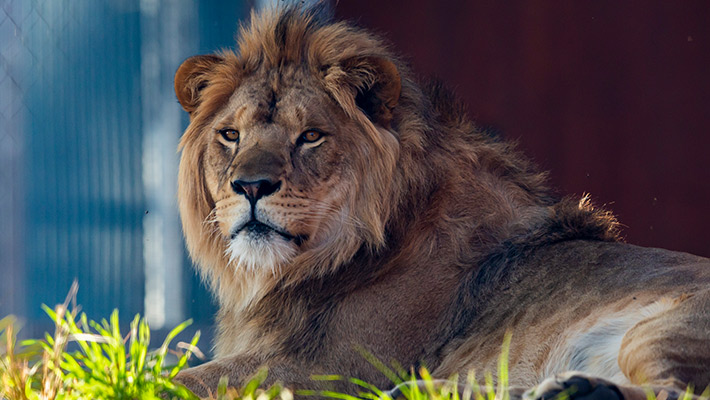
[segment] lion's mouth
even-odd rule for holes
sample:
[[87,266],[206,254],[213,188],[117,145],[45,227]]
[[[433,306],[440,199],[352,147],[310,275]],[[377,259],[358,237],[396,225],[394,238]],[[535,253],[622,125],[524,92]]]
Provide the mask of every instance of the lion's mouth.
[[252,236],[257,238],[268,236],[272,231],[289,241],[293,241],[296,245],[300,246],[305,239],[304,235],[292,235],[277,228],[254,219],[253,219],[234,231],[231,236],[232,239],[235,239],[237,235],[243,231]]

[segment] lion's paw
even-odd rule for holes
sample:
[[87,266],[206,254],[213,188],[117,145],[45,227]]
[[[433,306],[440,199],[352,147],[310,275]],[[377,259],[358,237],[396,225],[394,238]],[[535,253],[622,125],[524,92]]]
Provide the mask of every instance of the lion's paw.
[[568,372],[545,380],[534,388],[529,390],[523,395],[523,399],[528,400],[550,400],[560,398],[564,398],[572,400],[622,400],[623,397],[617,387],[611,382],[598,378],[590,377],[578,372]]

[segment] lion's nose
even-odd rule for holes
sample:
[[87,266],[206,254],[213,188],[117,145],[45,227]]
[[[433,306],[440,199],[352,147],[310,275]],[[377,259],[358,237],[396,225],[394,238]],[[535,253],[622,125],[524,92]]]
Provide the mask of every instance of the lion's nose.
[[253,204],[261,198],[272,194],[278,190],[281,185],[280,181],[273,182],[265,179],[253,181],[235,180],[232,183],[232,187],[235,192],[243,195]]

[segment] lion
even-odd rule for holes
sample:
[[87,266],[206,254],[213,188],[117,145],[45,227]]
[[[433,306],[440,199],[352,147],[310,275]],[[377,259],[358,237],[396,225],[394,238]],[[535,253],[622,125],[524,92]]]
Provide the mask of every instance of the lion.
[[403,366],[427,366],[435,378],[446,378],[470,370],[494,372],[505,333],[512,332],[508,380],[514,387],[537,389],[526,394],[527,398],[545,398],[573,386],[573,398],[646,399],[645,387],[677,398],[689,383],[700,390],[710,383],[710,260],[698,256],[625,244],[620,236],[618,223],[610,212],[592,206],[588,198],[555,197],[547,186],[547,178],[510,144],[481,128],[467,117],[464,107],[440,83],[421,84],[381,38],[348,22],[334,21],[325,6],[288,5],[256,13],[240,28],[237,50],[188,58],[174,76],[177,98],[191,120],[180,141],[179,206],[188,251],[219,301],[214,361],[183,371],[177,379],[201,396],[209,395],[223,375],[238,386],[263,366],[269,369],[268,383],[278,381],[292,388],[356,390],[344,382],[313,382],[312,374],[342,374],[386,388],[388,380],[361,355],[362,348],[383,360],[395,360]]

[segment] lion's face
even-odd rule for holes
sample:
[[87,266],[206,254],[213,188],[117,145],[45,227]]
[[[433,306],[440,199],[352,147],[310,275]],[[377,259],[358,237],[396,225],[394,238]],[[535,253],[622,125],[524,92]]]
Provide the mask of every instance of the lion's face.
[[[385,228],[396,192],[391,185],[399,149],[397,134],[390,129],[394,107],[399,100],[401,85],[398,69],[388,55],[362,51],[373,45],[371,36],[354,32],[349,36],[340,31],[346,26],[321,27],[300,19],[275,21],[278,26],[263,31],[243,32],[238,55],[231,52],[190,58],[181,65],[175,76],[176,94],[183,108],[190,113],[190,123],[181,140],[182,153],[179,177],[179,200],[183,228],[190,253],[213,283],[220,285],[223,279],[240,279],[225,273],[229,271],[271,271],[275,277],[288,268],[294,280],[307,275],[324,273],[349,261],[361,247],[375,248],[384,244]],[[286,29],[285,37],[297,37],[300,42],[283,43],[273,33]]]
[[339,108],[306,72],[294,68],[286,74],[290,79],[283,79],[275,70],[244,79],[224,107],[203,128],[204,164],[205,183],[215,204],[211,216],[224,240],[231,263],[250,269],[259,268],[276,269],[303,251],[327,240],[328,234],[334,234],[332,222],[346,223],[348,217],[344,202],[352,192],[347,177],[354,176],[353,165],[347,161],[348,150],[358,142],[358,131]]

